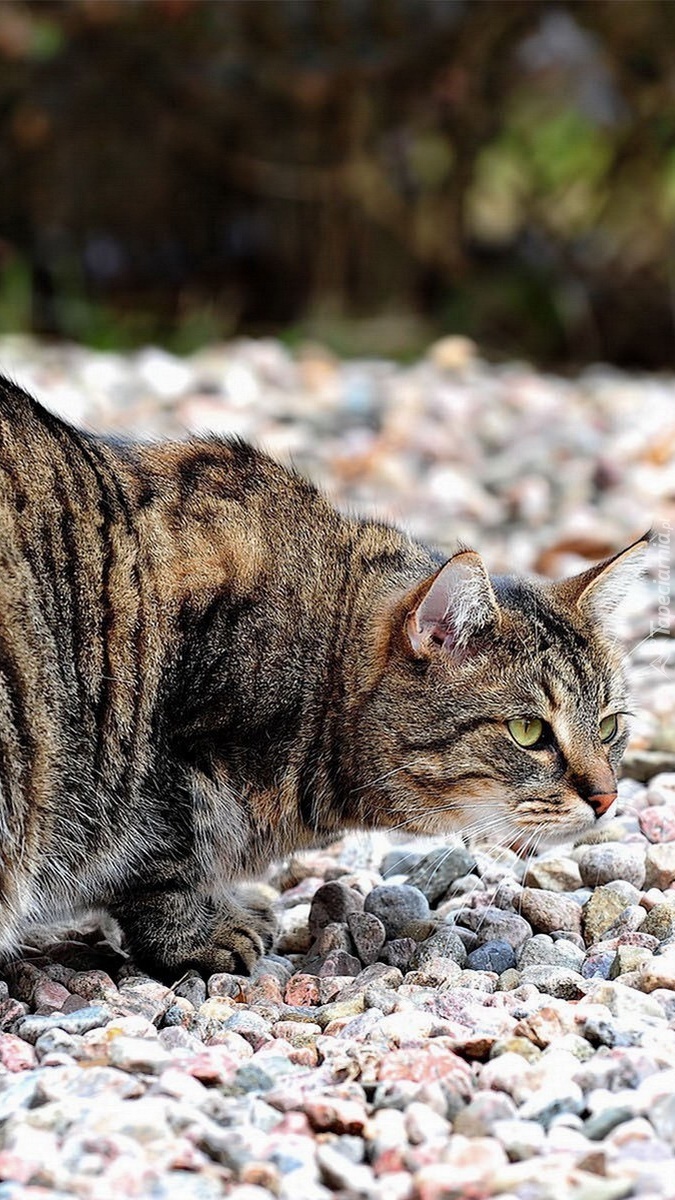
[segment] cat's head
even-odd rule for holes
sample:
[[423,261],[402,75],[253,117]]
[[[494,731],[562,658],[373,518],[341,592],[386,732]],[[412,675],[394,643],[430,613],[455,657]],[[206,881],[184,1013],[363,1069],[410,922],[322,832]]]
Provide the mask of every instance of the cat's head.
[[641,571],[648,540],[646,536],[623,551],[576,577],[553,583],[510,576],[490,578],[479,555],[469,549],[458,552],[437,573],[405,597],[387,617],[386,663],[361,712],[359,742],[367,744],[370,776],[363,783],[366,822],[419,834],[463,830],[505,845],[574,840],[614,807],[617,768],[628,739],[628,703],[621,651],[611,634],[611,614]]

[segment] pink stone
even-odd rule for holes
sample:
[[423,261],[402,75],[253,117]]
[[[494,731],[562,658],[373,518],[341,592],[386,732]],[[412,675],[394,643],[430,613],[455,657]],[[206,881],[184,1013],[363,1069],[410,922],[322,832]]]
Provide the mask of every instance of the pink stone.
[[406,1167],[406,1163],[403,1156],[403,1147],[389,1147],[381,1151],[374,1159],[372,1163],[373,1169],[376,1176],[380,1176],[391,1173],[402,1172]]
[[0,1151],[0,1180],[4,1180],[26,1184],[35,1173],[35,1163],[27,1160],[21,1156],[9,1151]]
[[62,1011],[64,1005],[70,998],[71,993],[61,984],[46,978],[37,983],[33,993],[33,1004],[40,1013],[47,1014],[58,1011]]
[[378,1075],[379,1081],[402,1080],[425,1083],[450,1076],[470,1084],[472,1077],[471,1069],[467,1063],[450,1049],[442,1045],[438,1045],[438,1038],[426,1044],[422,1043],[419,1048],[408,1048],[388,1053],[380,1065]]
[[675,841],[675,807],[669,806],[649,807],[640,812],[638,819],[641,832],[651,843],[658,843]]
[[5,1068],[12,1072],[18,1072],[36,1067],[36,1055],[33,1046],[14,1035],[3,1032],[0,1036],[0,1061]]
[[241,1059],[234,1057],[230,1051],[223,1047],[217,1045],[205,1047],[203,1052],[187,1060],[185,1064],[185,1070],[193,1077],[205,1083],[222,1083],[227,1082],[241,1065]]
[[286,986],[285,995],[286,1004],[305,1007],[317,1005],[320,1003],[320,990],[319,981],[316,976],[298,973],[291,977]]

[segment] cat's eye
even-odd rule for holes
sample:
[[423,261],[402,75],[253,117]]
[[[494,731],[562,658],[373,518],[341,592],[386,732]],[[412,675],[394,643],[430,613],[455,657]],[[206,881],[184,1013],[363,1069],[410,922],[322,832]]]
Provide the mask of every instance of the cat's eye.
[[507,726],[511,735],[518,745],[525,748],[533,748],[541,739],[544,732],[544,722],[538,718],[518,718],[507,721]]
[[618,723],[616,713],[605,717],[600,723],[599,728],[600,738],[601,742],[606,743],[610,742],[616,736]]

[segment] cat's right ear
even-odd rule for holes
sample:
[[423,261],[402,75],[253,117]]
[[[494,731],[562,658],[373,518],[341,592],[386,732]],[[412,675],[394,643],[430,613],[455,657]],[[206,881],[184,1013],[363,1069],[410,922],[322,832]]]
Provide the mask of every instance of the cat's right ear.
[[494,633],[499,626],[500,612],[485,565],[477,553],[470,550],[462,550],[456,554],[429,580],[422,592],[418,591],[415,607],[406,616],[405,633],[415,656],[427,656],[439,650],[461,660],[470,656],[472,648],[482,644],[487,633]]

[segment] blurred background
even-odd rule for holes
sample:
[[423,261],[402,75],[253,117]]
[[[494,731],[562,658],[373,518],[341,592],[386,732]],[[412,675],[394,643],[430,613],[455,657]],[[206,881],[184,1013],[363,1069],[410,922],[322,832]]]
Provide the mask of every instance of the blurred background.
[[443,332],[468,333],[495,360],[518,356],[564,371],[598,359],[628,368],[672,367],[675,347],[675,5],[669,0],[170,0],[9,0],[0,5],[0,331],[29,330],[109,349],[126,349],[152,340],[182,354],[211,339],[275,334],[290,344],[316,337],[339,354],[377,353],[411,359]]

